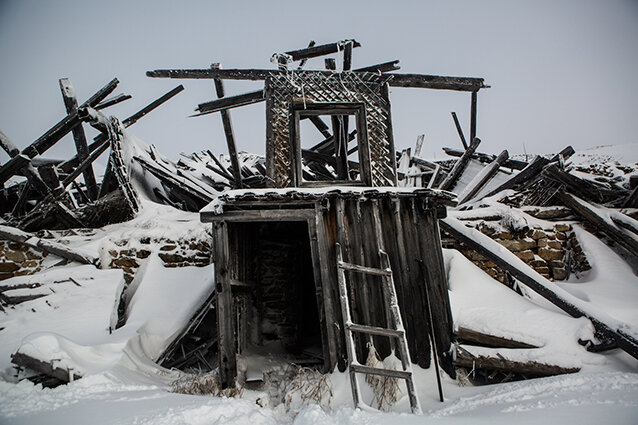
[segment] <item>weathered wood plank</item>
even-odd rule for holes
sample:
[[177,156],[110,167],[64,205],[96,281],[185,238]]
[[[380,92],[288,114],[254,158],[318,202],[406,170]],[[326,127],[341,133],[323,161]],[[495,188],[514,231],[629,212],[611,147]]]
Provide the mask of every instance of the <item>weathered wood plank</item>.
[[459,327],[456,333],[457,338],[462,341],[473,344],[477,344],[483,346],[497,348],[511,348],[515,349],[520,348],[541,348],[538,346],[508,338],[493,335],[463,327]]
[[[74,88],[71,82],[68,78],[61,78],[59,83],[67,114],[74,112],[78,109],[78,103],[76,97]],[[79,125],[73,128],[72,133],[76,148],[78,158],[81,162],[88,157],[89,153],[86,137],[82,125]],[[84,178],[88,193],[88,197],[92,200],[97,199],[98,193],[98,189],[92,165],[88,164],[82,173]]]
[[468,146],[461,126],[457,116],[455,112],[451,112],[456,128],[462,144],[465,150],[467,150]]
[[183,85],[179,85],[165,94],[160,97],[149,104],[134,114],[122,121],[123,127],[128,127],[134,124],[140,119],[158,107],[178,94],[184,90]]
[[470,120],[470,140],[474,140],[476,136],[477,114],[477,91],[472,91],[471,96]]
[[560,190],[555,196],[558,200],[571,209],[596,228],[596,230],[604,232],[608,236],[616,243],[624,248],[638,258],[638,241],[634,238],[627,235],[616,226],[610,223],[597,212],[595,207],[573,195]]
[[[518,160],[508,159],[504,162],[503,167],[519,170],[523,170],[528,164],[527,162]],[[491,163],[496,159],[496,155],[489,154],[478,152],[472,153],[472,159],[478,160],[483,163]],[[455,157],[461,157],[466,151],[450,148],[448,147],[444,147],[443,150],[447,155]]]
[[[293,61],[318,57],[339,52],[342,48],[342,42],[337,42],[316,46],[312,46],[302,49],[294,50],[285,52],[285,54],[290,55]],[[361,47],[360,43],[359,43],[354,40],[344,40],[344,42],[349,42],[354,47]]]
[[467,166],[470,160],[472,155],[476,150],[481,142],[480,138],[474,138],[466,151],[462,155],[443,182],[440,185],[439,189],[446,190],[452,190],[458,179]]
[[201,113],[193,116],[199,116],[216,112],[248,105],[265,101],[264,89],[240,95],[220,98],[216,100],[202,103],[198,105],[198,106],[195,110]]
[[507,150],[503,150],[496,159],[477,174],[470,182],[459,196],[459,205],[464,203],[472,199],[498,172],[500,167],[509,156],[508,151]]

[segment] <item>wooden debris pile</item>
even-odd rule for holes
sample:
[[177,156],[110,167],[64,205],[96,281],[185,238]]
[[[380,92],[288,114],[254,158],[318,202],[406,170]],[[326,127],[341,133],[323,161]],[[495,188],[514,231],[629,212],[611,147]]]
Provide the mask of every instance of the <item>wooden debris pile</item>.
[[[182,86],[177,87],[122,121],[114,117],[104,115],[101,111],[132,97],[122,94],[107,98],[115,89],[120,81],[114,79],[79,106],[70,80],[63,78],[59,83],[68,115],[22,151],[0,130],[0,144],[11,158],[0,167],[0,183],[4,184],[0,196],[0,212],[12,226],[31,231],[47,228],[53,229],[97,227],[131,218],[139,210],[139,201],[130,181],[129,165],[122,152],[126,147],[125,129],[183,90]],[[72,132],[77,154],[63,161],[42,158],[43,154],[68,134]],[[99,184],[93,168],[93,162],[110,149],[107,168],[102,180]],[[99,131],[92,143],[88,144],[84,126],[85,122]],[[26,177],[26,181],[4,187],[9,180],[20,180],[19,176]]]

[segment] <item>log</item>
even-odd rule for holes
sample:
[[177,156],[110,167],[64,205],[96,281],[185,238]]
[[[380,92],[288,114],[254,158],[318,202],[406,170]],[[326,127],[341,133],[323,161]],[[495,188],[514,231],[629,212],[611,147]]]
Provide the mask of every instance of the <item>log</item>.
[[[518,160],[508,159],[504,162],[503,167],[519,170],[523,170],[528,164],[527,162]],[[479,161],[483,163],[489,163],[493,162],[496,157],[495,155],[478,152],[475,152],[471,158]],[[444,147],[443,150],[447,155],[455,157],[461,157],[464,153],[464,151],[451,148],[447,147]]]
[[481,141],[479,138],[474,138],[472,142],[466,151],[462,154],[461,158],[457,161],[452,169],[440,186],[439,189],[446,190],[452,190],[458,179],[467,166],[473,154],[478,147]]
[[263,89],[239,95],[228,97],[224,97],[216,100],[199,104],[196,110],[201,113],[193,116],[199,116],[211,113],[243,106],[265,101]]
[[459,205],[464,203],[472,199],[498,172],[504,161],[508,159],[509,155],[507,150],[503,150],[496,159],[477,174],[459,196]]
[[[301,70],[306,63],[308,59],[309,58],[305,58],[301,60],[297,68],[297,70]],[[314,40],[311,40],[308,45],[308,48],[314,47],[316,43],[315,42]]]
[[20,151],[4,132],[3,133],[1,129],[0,132],[0,145],[6,152],[10,157],[14,157],[18,155]]
[[[233,186],[235,189],[239,189],[243,187],[242,181],[241,170],[239,164],[233,130],[229,112],[226,110],[222,110],[221,113],[222,121],[232,166],[233,182]],[[214,82],[217,96],[221,99],[225,96],[223,81],[220,79],[214,79]],[[220,64],[214,64],[210,67],[214,69],[220,69]]]
[[463,243],[497,265],[502,270],[508,272],[516,279],[547,300],[573,317],[585,317],[589,319],[600,336],[606,339],[616,342],[617,346],[638,360],[638,339],[632,336],[628,325],[606,316],[598,311],[591,311],[588,305],[545,279],[533,270],[525,263],[492,239],[477,230],[465,227],[461,222],[452,218],[447,218],[440,221],[441,228],[455,239]]
[[465,150],[467,150],[468,146],[466,142],[465,137],[463,133],[462,128],[455,112],[451,112],[458,134],[461,140],[461,142]]
[[96,265],[100,259],[84,253],[77,252],[65,245],[55,242],[39,238],[30,233],[8,226],[0,225],[0,237],[4,239],[19,243],[34,248],[39,249],[69,260],[79,262],[85,264],[91,264]]
[[462,341],[465,341],[474,345],[497,348],[511,348],[515,349],[520,348],[541,348],[538,346],[511,339],[493,335],[463,327],[459,327],[456,333],[457,338]]
[[[264,80],[272,75],[276,75],[285,71],[269,69],[177,69],[160,69],[145,72],[147,76],[153,78],[205,79],[212,79],[249,80],[255,81]],[[406,87],[475,92],[481,88],[489,88],[484,83],[482,78],[457,77],[439,76],[420,74],[390,74],[394,77],[388,82],[391,87]],[[311,71],[318,73],[323,73],[329,76],[333,71]]]
[[478,370],[484,370],[508,372],[537,377],[574,373],[578,372],[581,368],[569,367],[564,367],[531,361],[523,362],[507,359],[499,353],[495,354],[499,357],[475,356],[469,352],[466,348],[458,346],[457,349],[457,356],[455,361],[455,365],[461,367]]
[[626,234],[613,224],[608,221],[604,218],[596,211],[597,207],[591,205],[585,201],[571,194],[560,190],[555,195],[558,200],[571,209],[598,230],[603,232],[616,243],[624,248],[634,256],[638,257],[638,240]]
[[[78,104],[75,93],[74,87],[68,78],[61,78],[59,82],[60,87],[66,110],[69,115],[78,110]],[[87,158],[89,154],[87,142],[85,134],[81,124],[72,129],[73,138],[75,143],[78,159],[82,161]],[[89,198],[93,200],[97,199],[98,193],[98,189],[94,173],[90,163],[83,171],[83,176],[87,189]]]

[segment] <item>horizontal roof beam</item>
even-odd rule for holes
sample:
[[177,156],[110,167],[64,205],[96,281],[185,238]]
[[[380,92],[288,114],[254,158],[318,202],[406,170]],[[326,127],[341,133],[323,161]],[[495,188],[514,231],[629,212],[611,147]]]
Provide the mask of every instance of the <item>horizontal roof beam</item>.
[[[285,54],[291,56],[293,61],[318,57],[331,54],[336,53],[344,49],[343,42],[338,42],[334,43],[331,43],[318,46],[315,46],[302,49],[285,52]],[[344,40],[344,42],[348,41],[352,41],[352,47],[359,47],[362,45],[355,40]]]
[[[462,91],[475,92],[482,88],[488,88],[481,78],[439,76],[419,74],[386,74],[393,77],[388,81],[391,87],[407,87]],[[270,75],[287,72],[275,69],[165,69],[161,70],[146,71],[147,77],[160,78],[211,79],[252,80],[264,80]],[[334,71],[300,71],[303,72],[309,72],[322,73],[328,75],[334,74]]]

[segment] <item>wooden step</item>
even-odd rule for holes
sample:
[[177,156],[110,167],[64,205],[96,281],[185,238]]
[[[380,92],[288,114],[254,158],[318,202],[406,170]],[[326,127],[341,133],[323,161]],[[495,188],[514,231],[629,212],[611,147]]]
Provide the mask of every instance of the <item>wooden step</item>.
[[337,264],[338,267],[345,270],[367,274],[382,276],[392,276],[392,270],[381,269],[364,266],[354,264],[341,261],[340,260]]
[[404,336],[404,330],[397,330],[365,325],[357,324],[351,323],[353,324],[346,324],[346,328],[352,331],[357,332],[366,333],[374,335],[379,335],[391,337],[395,337],[400,338]]
[[353,363],[349,366],[352,370],[358,373],[362,373],[374,375],[378,375],[398,378],[403,379],[411,379],[412,373],[408,371],[403,371],[387,369],[371,367]]

